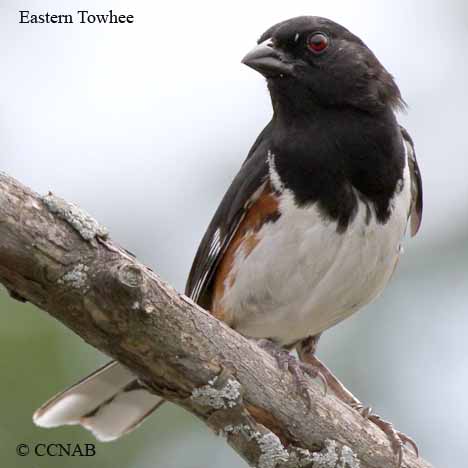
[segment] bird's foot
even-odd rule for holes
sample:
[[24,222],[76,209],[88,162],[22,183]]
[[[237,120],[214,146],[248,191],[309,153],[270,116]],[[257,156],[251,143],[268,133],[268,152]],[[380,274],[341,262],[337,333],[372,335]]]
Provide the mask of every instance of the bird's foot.
[[280,369],[285,371],[289,371],[293,376],[297,385],[298,391],[305,400],[308,407],[310,410],[312,403],[312,399],[306,377],[307,376],[320,379],[324,388],[324,395],[326,395],[328,387],[326,379],[319,369],[311,364],[300,361],[287,350],[276,344],[270,340],[264,339],[255,341],[257,344],[275,358]]
[[411,446],[416,456],[419,457],[419,450],[417,445],[414,440],[405,434],[396,430],[390,422],[386,421],[379,416],[371,412],[370,408],[366,408],[370,411],[367,414],[366,419],[372,422],[384,432],[389,440],[393,451],[397,459],[397,467],[401,468],[403,459],[403,448],[407,445]]
[[348,404],[348,405],[359,413],[360,413],[363,418],[368,419],[369,419],[369,417],[372,413],[372,409],[373,408],[364,406],[362,403],[357,400],[356,400],[352,402],[344,402]]
[[384,432],[390,442],[393,451],[397,459],[397,467],[401,468],[403,459],[403,448],[407,445],[411,446],[417,457],[419,457],[419,452],[418,447],[414,440],[405,434],[396,430],[393,425],[393,424],[383,419],[379,416],[373,413],[371,407],[365,407],[360,401],[355,398],[351,401],[345,401],[349,406],[361,414],[362,417],[370,421]]
[[401,468],[403,459],[403,446],[410,445],[413,449],[416,455],[419,456],[419,451],[416,443],[407,435],[396,430],[390,422],[384,420],[379,416],[373,413],[371,407],[366,407],[348,390],[344,386],[318,358],[313,354],[315,342],[309,339],[298,350],[300,357],[318,370],[325,379],[329,388],[339,399],[355,410],[382,430],[389,440],[393,451],[397,459],[397,467]]

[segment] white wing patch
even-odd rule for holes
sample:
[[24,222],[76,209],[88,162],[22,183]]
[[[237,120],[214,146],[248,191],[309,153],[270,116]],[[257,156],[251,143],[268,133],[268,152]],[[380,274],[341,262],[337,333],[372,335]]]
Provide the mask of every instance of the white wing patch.
[[208,256],[210,263],[216,259],[221,251],[222,245],[221,229],[217,228],[212,238],[209,251]]
[[245,216],[245,214],[248,210],[255,202],[259,197],[263,191],[267,183],[265,180],[246,202],[243,208],[243,213],[239,218],[235,227],[228,238],[224,235],[223,235],[220,228],[216,230],[212,238],[208,255],[208,260],[206,269],[203,273],[193,289],[193,291],[190,296],[196,303],[199,299],[200,295],[208,280],[210,275],[214,273],[213,268],[216,268],[216,264],[228,246],[230,242],[236,233],[239,226]]
[[211,272],[211,267],[215,262],[221,251],[223,243],[223,241],[220,228],[217,228],[212,238],[208,254],[208,263],[209,267],[205,270],[203,274],[200,278],[195,286],[191,295],[191,298],[196,302],[206,281],[208,276]]

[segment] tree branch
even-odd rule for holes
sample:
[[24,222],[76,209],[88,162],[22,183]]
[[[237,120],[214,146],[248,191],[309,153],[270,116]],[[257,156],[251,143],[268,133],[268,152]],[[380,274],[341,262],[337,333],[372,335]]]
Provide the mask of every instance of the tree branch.
[[[59,320],[93,346],[127,366],[158,394],[192,412],[214,430],[225,436],[233,448],[251,465],[263,468],[319,467],[324,468],[386,468],[395,466],[395,459],[385,435],[376,427],[330,394],[324,396],[320,384],[310,381],[313,404],[309,412],[303,399],[296,394],[292,376],[280,371],[269,355],[166,284],[152,271],[110,240],[105,230],[85,212],[51,194],[41,197],[8,176],[0,174],[0,280],[15,298],[29,301]],[[404,464],[409,468],[430,468],[429,464],[406,450]]]

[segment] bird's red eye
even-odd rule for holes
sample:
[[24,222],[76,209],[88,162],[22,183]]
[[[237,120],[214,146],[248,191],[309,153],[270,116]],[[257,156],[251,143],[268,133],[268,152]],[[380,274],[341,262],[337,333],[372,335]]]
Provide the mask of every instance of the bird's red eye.
[[307,45],[309,49],[316,54],[319,54],[323,52],[328,48],[329,44],[329,38],[325,34],[321,33],[314,33],[308,37],[307,41]]

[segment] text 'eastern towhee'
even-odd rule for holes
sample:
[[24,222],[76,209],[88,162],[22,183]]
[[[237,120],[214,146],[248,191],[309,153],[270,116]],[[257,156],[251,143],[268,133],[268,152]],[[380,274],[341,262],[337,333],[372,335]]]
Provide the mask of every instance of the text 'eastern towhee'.
[[[403,444],[412,440],[362,406],[333,376],[313,354],[321,333],[365,306],[380,294],[392,275],[399,259],[402,240],[409,223],[412,236],[419,230],[422,213],[422,185],[411,137],[396,121],[395,112],[404,106],[399,90],[392,77],[362,41],[340,25],[320,17],[298,17],[278,24],[267,30],[242,62],[266,76],[273,107],[273,118],[258,137],[218,208],[199,247],[187,283],[186,294],[244,336],[256,339],[294,372],[300,385],[306,374],[318,376],[340,397],[382,428],[389,437],[401,463]],[[41,426],[50,427],[66,424],[79,424],[92,431],[99,440],[112,440],[133,429],[161,404],[161,399],[147,391],[126,368],[114,361],[51,400],[35,413],[34,421]],[[298,351],[300,363],[286,351],[295,347]]]

